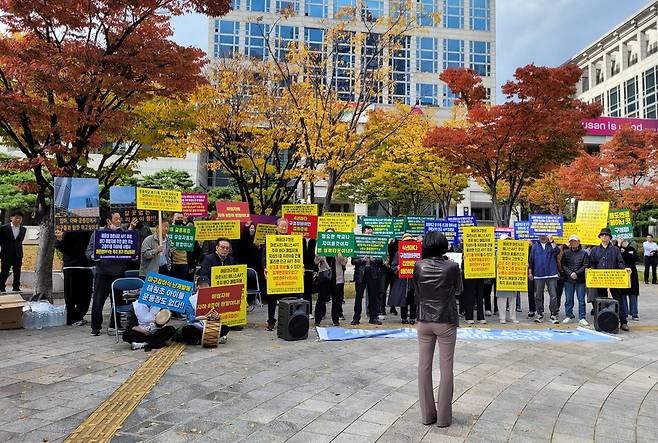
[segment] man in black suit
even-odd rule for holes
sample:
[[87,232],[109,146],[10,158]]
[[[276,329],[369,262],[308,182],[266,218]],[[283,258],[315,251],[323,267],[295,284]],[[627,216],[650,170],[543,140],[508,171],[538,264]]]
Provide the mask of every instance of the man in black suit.
[[26,228],[22,226],[23,214],[19,211],[12,211],[9,223],[0,227],[0,257],[1,261],[0,272],[0,292],[6,292],[6,282],[9,276],[10,270],[13,271],[13,291],[20,291],[20,278],[23,255],[23,242],[26,232]]

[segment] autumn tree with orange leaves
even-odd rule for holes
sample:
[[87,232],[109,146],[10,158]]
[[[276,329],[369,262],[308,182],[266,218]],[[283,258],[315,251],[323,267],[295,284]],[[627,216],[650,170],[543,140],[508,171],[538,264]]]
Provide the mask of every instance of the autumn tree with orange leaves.
[[[547,172],[571,161],[578,156],[582,149],[582,138],[585,132],[581,124],[582,119],[595,117],[601,112],[598,104],[589,105],[573,98],[581,72],[575,65],[568,65],[552,68],[529,65],[516,70],[515,79],[503,85],[502,90],[508,101],[498,106],[487,106],[484,101],[485,91],[480,78],[470,69],[448,69],[439,76],[458,97],[458,103],[467,108],[466,121],[462,128],[438,127],[430,131],[425,140],[425,144],[434,148],[438,154],[448,159],[475,178],[480,180],[491,193],[494,219],[497,226],[508,226],[513,209],[524,187]],[[503,183],[506,191],[500,192]]]
[[658,200],[658,134],[652,131],[639,131],[627,125],[618,130],[609,142],[601,146],[600,153],[589,154],[584,153],[570,164],[560,169],[560,185],[575,197],[581,200],[597,200],[610,201],[612,207],[636,210],[646,204],[656,204]]
[[154,97],[173,96],[193,90],[203,80],[201,69],[205,62],[201,50],[180,46],[171,41],[170,16],[193,12],[217,16],[229,11],[228,0],[143,0],[139,1],[83,0],[42,1],[30,0],[2,0],[0,4],[0,21],[3,31],[0,35],[0,138],[23,153],[25,160],[10,165],[18,169],[32,169],[36,179],[36,214],[40,224],[40,248],[37,264],[36,294],[48,296],[52,293],[52,263],[54,244],[49,200],[53,187],[46,172],[56,176],[80,176],[89,163],[89,155],[109,143],[119,155],[122,139],[129,143],[128,132],[135,123],[134,109]]

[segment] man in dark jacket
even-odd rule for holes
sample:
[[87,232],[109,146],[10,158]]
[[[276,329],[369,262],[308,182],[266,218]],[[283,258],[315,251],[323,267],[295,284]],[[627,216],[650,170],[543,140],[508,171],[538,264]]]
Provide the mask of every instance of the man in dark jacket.
[[67,325],[74,325],[82,326],[88,323],[84,318],[89,308],[92,296],[93,286],[93,279],[92,264],[85,255],[87,246],[92,233],[88,231],[71,231],[65,232],[58,228],[55,232],[56,242],[55,248],[63,254],[64,297],[66,308],[66,319]]
[[[626,267],[620,249],[611,243],[612,235],[609,228],[603,228],[599,235],[601,241],[600,245],[593,248],[590,253],[589,262],[589,268],[594,269],[626,269],[630,274],[631,270]],[[629,331],[627,323],[627,314],[624,309],[622,291],[614,288],[596,288],[592,290],[596,293],[597,298],[608,298],[608,290],[619,306],[620,325],[622,330]]]
[[[95,235],[92,234],[88,243],[86,253],[86,257],[95,263],[94,291],[93,295],[91,321],[91,335],[96,336],[100,335],[103,319],[103,311],[104,305],[108,297],[112,292],[112,284],[116,279],[124,277],[128,262],[127,260],[115,259],[97,259],[95,255],[94,241]],[[122,229],[121,226],[122,218],[118,212],[113,212],[106,220],[106,227],[99,230],[106,230],[117,231]],[[115,321],[113,313],[110,318],[110,325],[108,331],[118,326]],[[137,220],[133,219],[129,226],[130,230],[134,230],[137,224]],[[116,304],[116,297],[114,301]]]
[[206,254],[203,259],[199,273],[199,278],[201,281],[211,283],[212,268],[218,266],[227,266],[234,265],[237,263],[231,255],[231,246],[230,241],[226,238],[219,238],[216,242],[215,252],[211,254]]
[[544,300],[544,290],[547,286],[550,299],[549,306],[551,322],[557,325],[560,305],[559,304],[557,294],[557,284],[558,276],[557,259],[560,249],[550,240],[548,236],[539,236],[539,241],[534,243],[530,251],[529,262],[529,278],[533,279],[535,284],[535,301],[537,314],[534,321],[538,323],[543,322]]
[[565,297],[565,318],[562,323],[568,323],[575,318],[573,313],[574,301],[574,292],[576,293],[578,301],[579,315],[579,326],[588,326],[586,319],[586,305],[585,294],[586,290],[585,283],[585,271],[589,264],[589,255],[581,248],[579,237],[574,234],[569,239],[569,248],[564,251],[561,260],[561,265],[565,281],[564,285]]
[[6,282],[9,276],[10,270],[13,272],[13,283],[12,287],[13,291],[20,291],[20,280],[23,255],[23,243],[26,233],[26,228],[22,226],[23,214],[19,211],[12,211],[10,218],[10,223],[0,227],[0,257],[1,261],[0,272],[0,292],[6,292]]
[[[350,325],[356,325],[360,324],[363,296],[366,289],[368,294],[368,307],[369,323],[374,324],[381,325],[382,323],[378,318],[381,302],[383,285],[381,285],[381,279],[383,275],[383,260],[365,256],[364,258],[352,259],[352,263],[355,267],[354,272],[354,277],[356,293],[353,319]],[[364,226],[362,232],[366,235],[373,235],[373,228],[370,226]]]

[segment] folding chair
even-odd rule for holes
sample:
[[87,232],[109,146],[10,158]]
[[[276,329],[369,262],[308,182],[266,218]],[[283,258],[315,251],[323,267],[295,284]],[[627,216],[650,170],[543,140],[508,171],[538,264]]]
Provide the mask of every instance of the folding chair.
[[261,295],[261,291],[257,272],[252,268],[247,268],[247,292],[248,296],[253,295],[255,296],[254,300],[254,304],[248,307],[250,312],[257,306],[262,306]]
[[[131,303],[139,298],[139,291],[140,291],[144,283],[140,278],[128,277],[123,278],[118,278],[112,283],[111,298],[112,309],[115,321],[115,330],[116,342],[119,343],[119,326],[120,322],[118,316],[120,313],[125,315],[130,311]],[[125,304],[117,306],[114,302],[116,296],[123,300]]]

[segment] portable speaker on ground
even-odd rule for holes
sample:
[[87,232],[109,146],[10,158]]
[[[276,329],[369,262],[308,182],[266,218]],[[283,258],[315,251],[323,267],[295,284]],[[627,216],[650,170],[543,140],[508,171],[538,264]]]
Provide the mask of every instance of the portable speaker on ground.
[[613,299],[603,298],[597,298],[595,302],[594,323],[595,330],[597,331],[609,333],[619,333],[619,306],[617,301]]
[[278,301],[278,316],[277,337],[290,341],[295,340],[305,340],[308,336],[309,322],[310,304],[308,301],[296,298],[284,298]]

